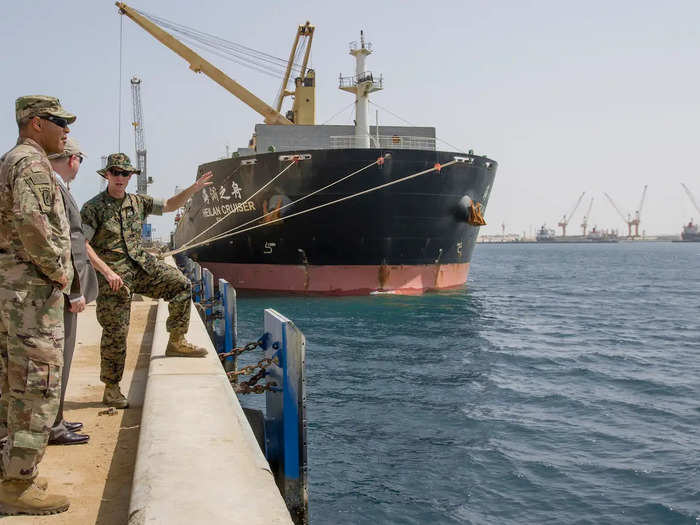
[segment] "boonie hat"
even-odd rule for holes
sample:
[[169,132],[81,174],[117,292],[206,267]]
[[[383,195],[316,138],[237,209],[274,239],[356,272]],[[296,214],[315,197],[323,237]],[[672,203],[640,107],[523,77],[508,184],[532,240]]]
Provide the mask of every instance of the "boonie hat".
[[65,144],[64,151],[61,153],[52,154],[47,157],[51,160],[65,157],[69,157],[75,155],[85,158],[88,156],[81,151],[78,141],[71,137],[68,137]]
[[42,95],[30,95],[20,97],[16,99],[16,120],[18,124],[23,118],[45,115],[50,115],[65,119],[70,124],[76,121],[76,116],[68,112],[61,106],[58,98]]
[[97,173],[106,178],[106,172],[112,168],[112,167],[116,167],[124,171],[140,174],[141,170],[134,168],[131,164],[129,157],[124,153],[114,153],[109,155],[107,159],[107,163],[105,167],[97,171]]

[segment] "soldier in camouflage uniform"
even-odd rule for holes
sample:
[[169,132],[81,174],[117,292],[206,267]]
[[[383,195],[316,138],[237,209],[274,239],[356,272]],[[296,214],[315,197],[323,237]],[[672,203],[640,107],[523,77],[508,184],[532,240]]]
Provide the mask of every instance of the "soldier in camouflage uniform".
[[37,480],[37,465],[42,459],[59,403],[62,362],[64,291],[69,289],[73,276],[71,260],[69,228],[60,192],[57,187],[47,155],[62,152],[69,132],[68,126],[77,118],[63,109],[56,98],[41,95],[21,97],[16,101],[16,118],[19,129],[18,144],[0,159],[0,311],[0,368],[2,387],[0,407],[0,433],[8,439],[2,450],[2,482],[0,486],[0,514],[49,514],[66,510],[69,505],[67,497],[48,493],[45,480]]
[[128,408],[128,401],[120,390],[119,383],[122,378],[126,353],[126,345],[130,316],[131,294],[136,293],[155,298],[162,298],[169,302],[169,316],[165,325],[170,335],[166,356],[203,357],[207,351],[187,342],[184,337],[188,329],[191,297],[191,283],[179,270],[164,263],[145,251],[142,239],[143,220],[150,214],[158,215],[179,209],[194,193],[211,184],[211,175],[201,177],[190,187],[165,202],[147,195],[126,193],[126,188],[132,175],[138,172],[124,153],[115,153],[108,156],[106,167],[97,172],[108,180],[108,189],[84,204],[81,214],[85,236],[89,243],[88,255],[98,273],[99,293],[97,300],[97,318],[103,330],[100,348],[101,356],[101,381],[106,384],[102,403],[119,408]]

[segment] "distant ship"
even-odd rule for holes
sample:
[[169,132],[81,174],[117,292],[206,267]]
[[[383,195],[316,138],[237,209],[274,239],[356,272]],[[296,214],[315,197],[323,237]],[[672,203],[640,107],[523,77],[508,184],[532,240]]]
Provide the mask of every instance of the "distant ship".
[[536,240],[539,242],[554,242],[556,238],[555,230],[546,227],[546,225],[542,225],[538,231],[536,235]]
[[[694,223],[692,219],[691,219],[688,224],[683,226],[683,230],[681,234],[681,240],[684,242],[700,242],[700,233],[698,230],[698,225]],[[700,207],[689,187],[682,183],[681,182],[681,185],[695,209],[700,213]]]
[[619,240],[617,233],[613,231],[600,231],[595,227],[584,236],[556,236],[555,231],[543,225],[538,231],[536,235],[537,242],[548,243],[617,243]]
[[[315,125],[315,72],[307,68],[308,48],[292,93],[285,90],[299,40],[307,37],[309,47],[315,28],[308,23],[299,27],[276,108],[269,106],[152,22],[146,14],[119,3],[120,10],[189,62],[192,68],[206,74],[265,116],[265,124],[257,124],[248,148],[239,148],[233,157],[201,164],[197,174],[213,173],[213,185],[193,197],[179,217],[172,244],[238,289],[264,291],[341,295],[383,293],[412,294],[463,286],[467,279],[471,257],[497,169],[495,160],[469,152],[437,150],[434,127],[370,126],[368,120],[369,94],[383,88],[383,79],[365,68],[365,58],[373,51],[362,34],[359,43],[351,43],[350,53],[355,59],[355,75],[339,79],[339,88],[355,95],[355,126]],[[294,95],[294,108],[283,116],[280,111],[284,95]]]
[[697,224],[694,224],[692,220],[688,224],[683,226],[683,230],[681,236],[682,241],[687,242],[700,242],[700,232]]

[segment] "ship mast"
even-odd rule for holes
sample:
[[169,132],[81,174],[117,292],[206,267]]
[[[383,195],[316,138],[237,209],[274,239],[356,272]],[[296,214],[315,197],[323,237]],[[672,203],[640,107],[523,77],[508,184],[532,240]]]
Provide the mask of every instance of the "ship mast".
[[372,51],[371,43],[365,41],[363,31],[361,31],[360,46],[355,42],[351,42],[349,53],[355,57],[356,63],[356,73],[354,77],[339,77],[339,89],[356,94],[355,129],[355,148],[370,148],[370,137],[368,116],[369,94],[382,89],[383,80],[380,75],[378,82],[374,82],[372,72],[366,70],[365,59]]

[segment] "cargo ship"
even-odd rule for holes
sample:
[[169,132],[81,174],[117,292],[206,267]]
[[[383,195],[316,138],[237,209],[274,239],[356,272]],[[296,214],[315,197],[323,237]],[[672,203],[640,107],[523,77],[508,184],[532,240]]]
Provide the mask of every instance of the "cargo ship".
[[688,224],[683,226],[683,230],[681,236],[682,241],[687,242],[700,242],[700,232],[697,225],[693,223],[692,219]]
[[[212,173],[212,185],[193,197],[179,214],[172,240],[175,254],[184,253],[239,290],[338,295],[387,294],[415,294],[464,286],[468,276],[471,257],[497,169],[496,161],[469,151],[439,151],[434,127],[368,125],[369,94],[383,89],[383,78],[368,71],[364,63],[373,50],[363,36],[349,47],[355,62],[355,75],[339,78],[339,88],[355,96],[355,123],[347,126],[315,125],[315,72],[305,66],[314,29],[309,23],[299,26],[276,107],[268,106],[154,23],[143,13],[118,2],[121,11],[189,62],[191,68],[206,74],[265,116],[265,123],[257,124],[250,143],[227,158],[201,164],[197,176]],[[298,42],[308,40],[304,61],[294,82],[296,88],[292,93],[285,90],[293,57],[299,56]],[[293,108],[284,115],[279,112],[285,95],[294,96]]]

